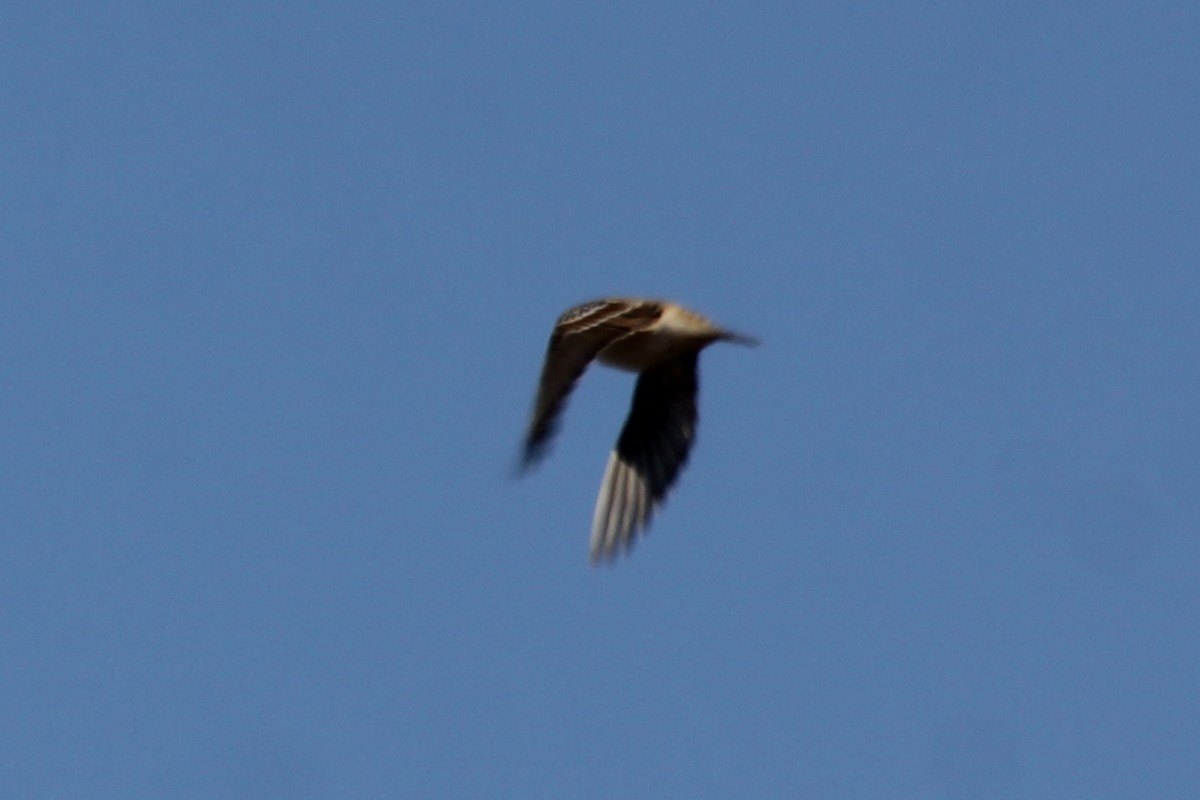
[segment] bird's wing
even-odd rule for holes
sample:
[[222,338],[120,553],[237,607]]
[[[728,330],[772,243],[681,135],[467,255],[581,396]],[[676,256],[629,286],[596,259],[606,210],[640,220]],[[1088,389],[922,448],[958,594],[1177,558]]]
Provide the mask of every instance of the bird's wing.
[[609,344],[637,330],[643,329],[657,320],[662,313],[661,303],[618,300],[602,300],[581,305],[567,311],[557,321],[548,344],[531,422],[523,447],[522,466],[527,468],[542,458],[547,445],[557,430],[558,421],[567,398],[589,363]]
[[694,438],[698,416],[696,399],[698,390],[697,353],[691,353],[641,373],[636,386],[630,412],[607,466],[598,497],[593,520],[590,554],[592,562],[613,558],[620,551],[631,547],[638,533],[644,529],[674,483],[686,461]]

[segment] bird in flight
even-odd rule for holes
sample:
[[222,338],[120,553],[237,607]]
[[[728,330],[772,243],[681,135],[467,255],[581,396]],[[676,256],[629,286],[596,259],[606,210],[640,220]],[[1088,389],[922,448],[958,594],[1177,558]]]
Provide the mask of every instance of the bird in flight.
[[526,469],[540,461],[557,429],[567,396],[592,360],[613,368],[639,373],[631,407],[606,468],[595,507],[590,544],[591,563],[613,559],[621,551],[630,549],[674,484],[689,455],[697,424],[698,356],[705,347],[719,340],[754,346],[757,340],[719,327],[706,318],[673,302],[632,298],[613,298],[592,301],[573,307],[559,317],[550,336],[529,429],[523,445],[522,467]]

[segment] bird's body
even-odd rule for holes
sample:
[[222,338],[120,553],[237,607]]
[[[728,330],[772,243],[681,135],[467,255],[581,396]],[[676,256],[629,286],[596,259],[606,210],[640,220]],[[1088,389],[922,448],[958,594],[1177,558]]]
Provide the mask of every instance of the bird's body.
[[611,298],[580,304],[560,316],[550,337],[531,424],[524,445],[523,462],[527,468],[540,459],[557,426],[557,420],[576,381],[593,359],[609,367],[639,373],[631,410],[605,471],[594,515],[591,544],[591,560],[609,559],[632,545],[670,489],[688,457],[696,426],[697,361],[700,351],[719,339],[753,345],[754,340],[721,328],[702,316],[672,302],[631,298]]

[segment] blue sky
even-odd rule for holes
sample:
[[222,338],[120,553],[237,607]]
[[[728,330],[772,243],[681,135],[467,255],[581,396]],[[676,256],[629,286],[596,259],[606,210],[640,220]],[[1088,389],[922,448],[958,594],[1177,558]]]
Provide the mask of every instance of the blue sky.
[[[1200,93],[1199,11],[1193,3],[493,4],[17,4],[0,13],[0,427],[0,794],[5,797],[222,798],[527,797],[1194,798],[1200,790],[1200,499]],[[631,395],[631,376],[596,369],[578,386],[552,457],[522,481],[511,477],[551,322],[566,306],[609,293],[671,297],[764,341],[758,350],[714,346],[702,358],[701,429],[691,463],[648,538],[612,569],[587,566],[587,537],[595,491]]]

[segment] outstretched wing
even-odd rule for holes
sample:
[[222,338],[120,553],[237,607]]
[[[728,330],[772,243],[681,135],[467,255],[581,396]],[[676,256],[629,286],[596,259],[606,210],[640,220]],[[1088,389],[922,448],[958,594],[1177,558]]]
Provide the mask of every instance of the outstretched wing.
[[634,303],[622,300],[601,300],[584,304],[568,310],[558,319],[549,341],[530,426],[523,446],[522,467],[527,468],[543,457],[547,446],[557,429],[559,419],[567,398],[587,366],[607,345],[651,323],[661,315],[662,309],[659,303]]
[[637,383],[630,412],[607,466],[594,512],[590,555],[593,562],[612,558],[619,552],[630,548],[639,532],[645,529],[657,507],[662,503],[686,462],[694,437],[698,416],[696,400],[698,390],[697,353],[691,353],[642,373]]

